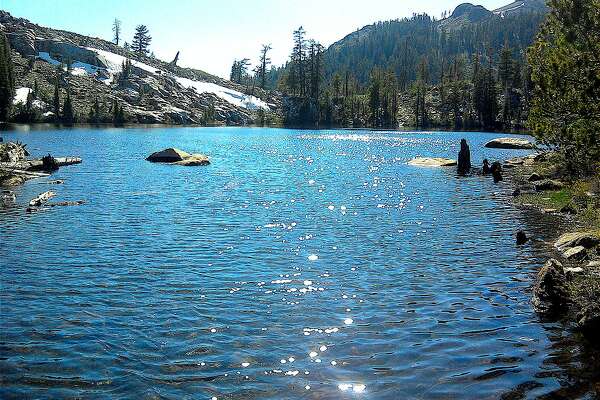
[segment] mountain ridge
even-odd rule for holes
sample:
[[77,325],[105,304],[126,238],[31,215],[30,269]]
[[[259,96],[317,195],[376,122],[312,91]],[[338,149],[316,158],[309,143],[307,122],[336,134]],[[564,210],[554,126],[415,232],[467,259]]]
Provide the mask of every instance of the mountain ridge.
[[[56,117],[50,106],[56,71],[66,65],[66,71],[61,72],[59,93],[64,98],[68,91],[72,96],[79,115],[83,120],[99,96],[102,103],[111,104],[116,101],[122,103],[130,122],[190,124],[205,123],[211,118],[214,122],[235,125],[252,124],[257,118],[258,110],[268,111],[277,110],[280,98],[256,88],[251,95],[245,94],[246,88],[197,69],[179,67],[175,64],[132,52],[103,39],[38,25],[24,18],[14,17],[9,13],[0,9],[0,28],[7,37],[13,50],[12,56],[16,72],[17,93],[23,94],[15,98],[17,109],[23,106],[29,93],[36,85],[41,88],[40,99],[36,102],[42,122]],[[122,70],[125,60],[132,60],[131,73],[124,79]]]

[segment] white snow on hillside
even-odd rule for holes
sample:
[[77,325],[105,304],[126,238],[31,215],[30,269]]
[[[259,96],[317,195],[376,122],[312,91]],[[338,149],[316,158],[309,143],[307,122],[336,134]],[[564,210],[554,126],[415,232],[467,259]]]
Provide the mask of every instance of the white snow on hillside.
[[[26,87],[22,87],[15,90],[15,95],[13,99],[13,105],[20,105],[18,104],[26,105],[28,96],[33,90],[30,88]],[[32,101],[31,105],[34,108],[40,109],[40,110],[45,108],[47,104],[38,99]]]
[[[193,88],[199,93],[212,93],[224,100],[236,106],[252,110],[262,109],[269,110],[269,106],[263,101],[256,97],[243,94],[243,93],[217,85],[213,83],[191,80],[191,79],[173,76],[180,85],[185,88]],[[103,57],[107,62],[108,68],[108,72],[113,75],[121,71],[122,65],[126,58],[117,54],[106,51],[93,48],[88,48]],[[163,70],[159,70],[156,68],[143,63],[132,60],[132,65],[152,74],[170,74]]]
[[268,104],[256,97],[244,94],[235,90],[226,88],[212,83],[197,81],[185,78],[175,77],[176,81],[185,88],[193,88],[199,93],[212,93],[231,104],[251,110],[263,109],[264,110],[269,110]]
[[[154,75],[170,75],[185,89],[193,88],[198,93],[212,93],[233,105],[250,110],[259,110],[257,109],[269,110],[267,103],[254,96],[247,95],[238,91],[231,89],[212,83],[193,80],[172,75],[168,72],[131,59],[132,66],[143,70]],[[96,75],[99,70],[107,71],[108,79],[103,79],[98,76],[97,77],[109,85],[114,82],[114,76],[122,71],[122,66],[126,59],[126,57],[107,51],[89,47],[86,49],[96,53],[105,61],[106,69],[78,61],[73,62],[71,66],[71,74],[76,75]],[[61,65],[61,62],[51,57],[49,53],[45,52],[40,52],[38,58],[42,59],[53,65]]]
[[[122,66],[126,59],[126,57],[110,52],[103,50],[92,48],[86,48],[89,50],[93,51],[102,57],[107,61],[108,68],[108,72],[112,75],[121,72]],[[131,59],[132,66],[139,68],[145,71],[153,74],[157,74],[157,68],[148,65]],[[162,70],[161,73],[165,73]]]
[[15,90],[15,95],[13,99],[13,104],[15,105],[20,104],[24,104],[27,102],[27,98],[29,94],[32,90],[31,88],[23,87],[22,87]]

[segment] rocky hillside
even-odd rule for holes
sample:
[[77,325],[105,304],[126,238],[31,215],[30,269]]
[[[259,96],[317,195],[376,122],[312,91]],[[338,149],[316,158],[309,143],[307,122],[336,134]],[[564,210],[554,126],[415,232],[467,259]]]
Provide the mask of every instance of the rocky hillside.
[[[72,101],[76,120],[84,122],[89,120],[90,111],[98,101],[100,115],[97,120],[111,120],[113,104],[118,104],[124,111],[126,122],[137,123],[168,123],[173,124],[222,123],[230,125],[250,124],[267,115],[277,115],[281,101],[278,95],[258,89],[247,88],[195,69],[183,68],[176,65],[176,59],[169,63],[153,58],[139,55],[105,40],[39,26],[25,19],[12,17],[9,13],[0,10],[0,29],[5,33],[13,50],[12,55],[16,79],[15,113],[22,111],[30,92],[35,91],[35,100],[30,102],[37,119],[43,121],[54,121],[53,100],[57,75],[59,80],[61,104],[69,92]],[[123,69],[126,60],[131,60],[131,67],[124,74]]]

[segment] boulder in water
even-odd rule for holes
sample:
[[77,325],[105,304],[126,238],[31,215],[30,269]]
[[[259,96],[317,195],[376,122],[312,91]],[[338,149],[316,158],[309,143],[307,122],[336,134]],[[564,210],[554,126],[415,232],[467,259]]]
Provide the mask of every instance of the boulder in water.
[[182,150],[174,148],[168,148],[161,151],[155,152],[145,159],[151,162],[165,163],[169,163],[177,165],[190,166],[202,166],[211,164],[207,156],[199,154],[190,154]]
[[446,158],[441,158],[421,157],[417,157],[407,163],[410,165],[424,167],[443,167],[456,166],[458,163],[454,160]]
[[539,272],[536,279],[533,292],[533,299],[532,301],[534,309],[539,313],[555,313],[561,311],[566,307],[568,298],[567,283],[567,279],[563,269],[563,265],[558,261],[554,259],[550,259],[542,268]]
[[521,246],[522,245],[526,244],[529,240],[525,232],[521,231],[519,231],[518,233],[517,231],[516,239],[517,245]]
[[530,142],[530,141],[526,139],[516,138],[498,138],[490,141],[484,146],[488,148],[509,149],[534,149],[534,144]]

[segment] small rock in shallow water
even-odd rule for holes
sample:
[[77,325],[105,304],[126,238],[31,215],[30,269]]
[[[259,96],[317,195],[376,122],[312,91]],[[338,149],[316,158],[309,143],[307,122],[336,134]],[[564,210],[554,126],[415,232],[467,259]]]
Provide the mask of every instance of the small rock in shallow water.
[[516,235],[516,241],[518,246],[523,245],[527,243],[529,239],[528,238],[525,232],[521,231],[518,231]]
[[563,271],[563,265],[558,261],[554,259],[549,259],[539,272],[536,279],[533,292],[533,297],[532,301],[535,311],[539,313],[553,313],[561,311],[566,307],[567,301],[566,276]]

